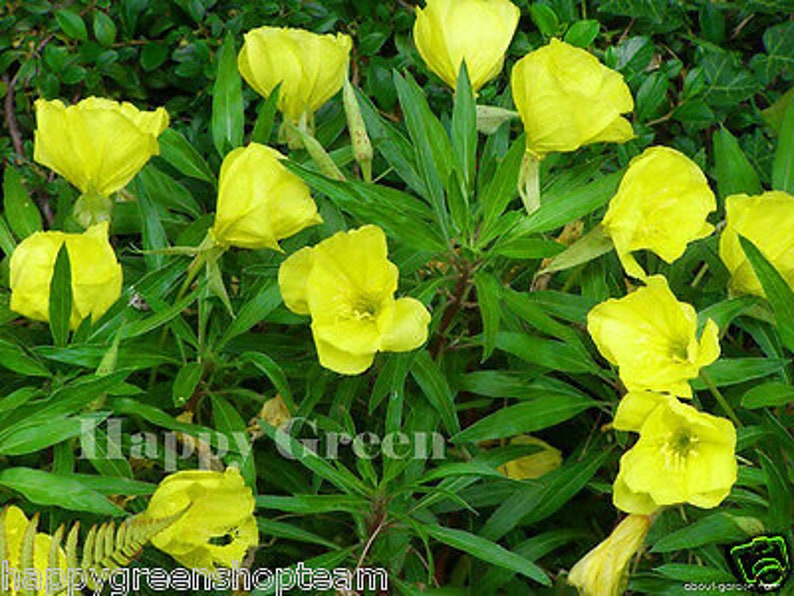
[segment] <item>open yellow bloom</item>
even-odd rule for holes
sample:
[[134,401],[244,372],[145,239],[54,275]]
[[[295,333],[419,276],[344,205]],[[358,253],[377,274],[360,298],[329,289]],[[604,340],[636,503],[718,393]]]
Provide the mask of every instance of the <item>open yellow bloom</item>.
[[280,251],[278,241],[295,234],[306,227],[322,223],[308,186],[297,176],[285,168],[279,161],[285,157],[272,148],[252,142],[248,146],[234,149],[224,158],[220,172],[217,211],[211,234],[217,243],[252,249],[268,248]]
[[[0,542],[4,543],[7,559],[0,558],[0,568],[7,573],[7,585],[0,579],[0,591],[5,587],[9,589],[12,596],[20,595],[25,588],[32,588],[33,584],[31,580],[35,577],[35,584],[40,590],[31,589],[30,593],[40,595],[59,593],[67,587],[67,573],[68,563],[64,552],[59,546],[54,566],[50,565],[49,559],[52,537],[44,533],[36,533],[33,543],[33,568],[22,569],[22,553],[23,541],[30,522],[21,509],[13,505],[0,511]],[[17,578],[21,580],[18,585]]]
[[430,314],[418,300],[411,298],[393,298],[398,284],[399,270],[387,258],[386,236],[379,227],[368,225],[349,232],[340,232],[312,247],[303,248],[284,261],[279,271],[279,285],[285,305],[296,314],[311,315],[313,336],[321,365],[342,374],[353,375],[361,373],[371,366],[376,352],[382,351],[400,352],[414,350],[426,341]]
[[472,87],[475,92],[501,72],[505,54],[515,32],[520,15],[520,9],[508,0],[427,0],[425,9],[417,7],[414,29],[414,37],[417,48],[426,65],[450,87],[455,90],[461,64],[465,61]]
[[712,363],[718,358],[720,351],[717,325],[709,318],[699,341],[696,336],[697,316],[693,307],[676,299],[663,276],[656,275],[647,278],[645,286],[620,299],[610,299],[594,307],[588,314],[588,330],[600,353],[611,363],[618,366],[620,378],[628,390],[665,392],[684,397],[691,397],[693,391],[687,381],[698,376],[700,369]]
[[540,439],[529,435],[520,435],[510,440],[510,445],[534,445],[540,448],[538,452],[513,460],[499,467],[499,471],[509,478],[516,480],[535,479],[560,467],[563,460],[560,450]]
[[187,511],[165,530],[157,534],[151,541],[154,546],[170,555],[185,567],[212,570],[216,567],[232,567],[235,561],[240,565],[247,550],[258,543],[258,528],[253,514],[255,503],[251,489],[246,486],[238,470],[232,466],[224,472],[208,471],[181,471],[170,475],[163,480],[151,498],[145,514],[156,519],[166,518]]
[[17,246],[10,259],[11,310],[34,320],[49,321],[50,286],[58,253],[62,245],[66,244],[71,266],[72,308],[69,325],[74,331],[89,315],[95,321],[105,313],[120,296],[122,284],[122,270],[108,238],[108,221],[93,226],[81,234],[64,233],[59,231],[36,232],[24,240]]
[[48,101],[41,99],[35,101],[37,125],[34,135],[34,159],[58,173],[83,192],[107,196],[125,187],[159,149],[157,138],[168,125],[169,117],[165,109],[161,107],[149,112],[139,110],[130,103],[95,97],[90,97],[68,108],[59,100]]
[[631,253],[638,250],[648,249],[670,264],[682,256],[689,242],[708,236],[715,229],[706,220],[707,214],[717,209],[715,198],[701,169],[682,153],[668,147],[658,146],[649,148],[633,159],[621,182],[617,193],[612,199],[601,225],[612,239],[624,269],[631,276],[642,279],[646,275]]
[[736,434],[735,428],[729,420],[698,411],[693,407],[682,403],[671,395],[661,400],[642,424],[639,441],[620,459],[620,470],[613,489],[614,506],[628,513],[649,514],[659,507],[687,503],[703,508],[717,507],[727,496],[737,477],[738,468],[735,456]]
[[757,196],[737,195],[729,196],[726,200],[726,226],[720,239],[719,255],[731,274],[729,285],[730,292],[738,294],[752,294],[765,297],[764,291],[740,244],[738,236],[743,236],[752,242],[785,279],[789,286],[794,287],[794,235],[790,232],[794,226],[794,196],[783,191],[769,191]]
[[243,46],[238,57],[238,68],[244,79],[263,97],[269,97],[277,85],[281,83],[277,107],[287,118],[296,123],[304,119],[310,123],[314,112],[341,90],[346,76],[352,42],[351,38],[346,34],[320,35],[301,29],[269,27],[260,27],[245,34]]
[[633,556],[639,551],[652,524],[652,517],[645,515],[629,515],[614,529],[610,536],[599,544],[574,565],[568,576],[568,582],[577,587],[582,596],[619,596],[623,594],[628,581],[629,564]]
[[626,142],[634,137],[632,126],[621,114],[632,112],[634,104],[630,91],[621,75],[600,63],[597,58],[586,51],[553,38],[549,44],[530,53],[515,64],[511,79],[513,98],[526,132],[528,150],[538,156],[553,152],[571,152],[584,145],[599,142]]

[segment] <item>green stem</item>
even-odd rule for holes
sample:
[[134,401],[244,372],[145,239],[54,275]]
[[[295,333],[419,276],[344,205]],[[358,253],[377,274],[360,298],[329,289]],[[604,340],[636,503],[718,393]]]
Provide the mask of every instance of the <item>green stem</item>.
[[711,380],[707,373],[701,370],[699,375],[707,387],[709,391],[737,428],[742,427],[743,426],[733,409],[722,394]]

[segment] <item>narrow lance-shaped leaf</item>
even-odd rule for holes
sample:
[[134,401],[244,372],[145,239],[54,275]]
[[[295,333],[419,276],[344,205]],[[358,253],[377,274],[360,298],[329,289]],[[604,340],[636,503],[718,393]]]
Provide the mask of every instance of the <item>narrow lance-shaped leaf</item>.
[[55,262],[53,276],[50,283],[50,299],[49,306],[50,328],[55,345],[61,347],[65,346],[68,340],[70,319],[72,308],[72,301],[71,268],[68,250],[64,242],[60,249]]

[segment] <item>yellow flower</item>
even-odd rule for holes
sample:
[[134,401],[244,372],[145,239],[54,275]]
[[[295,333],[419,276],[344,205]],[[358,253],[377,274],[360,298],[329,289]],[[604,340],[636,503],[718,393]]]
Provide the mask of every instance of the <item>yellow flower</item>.
[[629,391],[620,401],[612,425],[616,430],[638,432],[649,415],[660,403],[669,397],[665,394],[657,393],[649,391]]
[[450,87],[455,90],[461,64],[465,61],[472,87],[475,92],[501,72],[503,66],[505,53],[514,35],[520,15],[520,9],[508,0],[427,0],[425,9],[417,7],[414,29],[414,37],[417,48],[426,65]]
[[252,249],[268,248],[280,251],[278,241],[295,234],[306,227],[323,222],[307,185],[297,176],[285,168],[279,161],[284,158],[277,150],[255,143],[229,152],[223,161],[220,173],[217,212],[211,234],[217,243]]
[[568,576],[568,582],[577,587],[582,596],[619,596],[623,594],[628,580],[630,559],[639,551],[652,524],[652,517],[645,515],[629,515],[614,529],[610,536],[590,551],[574,565]]
[[699,342],[696,336],[697,316],[693,306],[678,301],[670,290],[665,277],[656,275],[648,278],[645,286],[620,299],[610,299],[594,307],[588,314],[588,330],[600,353],[612,364],[618,366],[621,379],[628,390],[665,392],[684,397],[691,397],[692,390],[687,381],[698,376],[700,368],[707,366],[718,358],[720,351],[717,326],[711,319],[707,321]]
[[[5,561],[8,580],[7,586],[12,596],[22,593],[23,588],[29,587],[35,571],[37,587],[42,588],[29,592],[37,595],[56,594],[66,587],[68,563],[64,552],[59,546],[56,558],[57,566],[51,566],[49,560],[52,536],[42,533],[36,533],[33,543],[33,568],[22,569],[22,549],[24,537],[30,523],[22,510],[12,505],[0,511],[0,538],[4,545],[8,557]],[[16,585],[16,576],[26,578],[25,585]],[[5,586],[0,578],[0,592]],[[0,557],[0,570],[4,560]],[[55,570],[48,572],[51,568]]]
[[613,499],[616,507],[628,513],[649,514],[659,507],[687,503],[703,508],[714,508],[724,500],[736,480],[738,469],[735,456],[736,434],[735,428],[729,420],[701,412],[667,395],[648,415],[641,427],[639,441],[620,459],[620,470],[613,489]]
[[167,553],[185,567],[212,570],[216,567],[232,567],[235,561],[241,564],[247,550],[258,543],[258,528],[253,514],[255,503],[251,489],[246,486],[238,470],[232,466],[223,472],[201,470],[197,471],[181,471],[170,475],[162,481],[152,497],[145,514],[154,518],[163,519],[187,510],[177,521],[154,537],[151,542],[157,548]]
[[625,142],[635,137],[631,125],[621,114],[632,111],[634,105],[630,90],[619,73],[606,67],[586,51],[553,38],[550,44],[532,52],[517,62],[512,71],[512,89],[514,101],[525,127],[528,150],[539,156],[553,152],[570,152],[590,143],[603,142]]
[[648,249],[670,264],[683,255],[689,242],[706,237],[713,231],[713,226],[706,222],[707,215],[716,209],[716,201],[705,176],[696,164],[680,152],[667,147],[658,146],[649,148],[632,160],[616,194],[612,199],[601,225],[612,239],[624,268],[629,275],[642,279],[646,275],[631,253],[638,250]]
[[258,417],[274,427],[283,427],[292,417],[286,404],[281,396],[277,396],[266,401],[263,405]]
[[516,480],[534,479],[558,468],[562,463],[562,455],[560,451],[542,440],[528,435],[519,435],[510,441],[510,445],[534,445],[540,448],[538,452],[510,461],[498,469],[509,478]]
[[125,187],[159,149],[157,138],[168,125],[170,116],[162,106],[151,112],[140,111],[128,102],[121,103],[105,98],[90,97],[68,108],[60,100],[48,101],[39,98],[35,103],[37,126],[34,136],[34,159],[58,173],[83,192],[107,196]]
[[346,75],[353,40],[346,34],[320,35],[301,29],[269,27],[261,27],[245,34],[243,46],[238,57],[238,68],[244,79],[263,97],[268,97],[277,85],[281,83],[277,107],[287,118],[296,123],[304,119],[311,122],[312,114],[341,90]]
[[383,351],[403,352],[415,349],[426,341],[430,315],[420,302],[412,298],[393,298],[398,284],[399,270],[387,258],[386,236],[379,227],[368,225],[356,230],[338,233],[315,246],[303,248],[284,261],[279,271],[279,285],[285,305],[294,313],[312,316],[312,330],[321,365],[342,374],[354,375],[365,371],[372,363],[376,352]]
[[794,223],[794,196],[783,191],[769,191],[757,196],[737,195],[729,196],[726,200],[726,226],[720,239],[719,254],[731,274],[729,285],[730,291],[737,294],[752,294],[765,297],[763,289],[739,242],[738,235],[742,235],[752,242],[785,279],[789,286],[794,287],[794,236],[790,233]]
[[36,232],[21,242],[11,256],[10,264],[11,310],[29,318],[45,322],[49,320],[50,285],[57,256],[62,244],[66,244],[71,267],[72,307],[70,318],[70,327],[75,330],[85,318],[92,317],[94,322],[105,313],[120,296],[122,284],[122,270],[108,238],[108,221],[93,226],[81,234],[64,233],[59,231]]

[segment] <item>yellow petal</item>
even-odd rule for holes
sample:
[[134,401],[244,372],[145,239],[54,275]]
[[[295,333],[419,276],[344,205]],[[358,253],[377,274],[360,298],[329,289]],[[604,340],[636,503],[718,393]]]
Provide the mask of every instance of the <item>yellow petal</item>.
[[322,366],[337,373],[347,375],[357,375],[366,371],[373,364],[375,353],[363,354],[354,354],[340,350],[330,344],[315,337],[315,343],[318,354],[319,361]]
[[383,330],[382,342],[380,349],[384,351],[401,352],[413,350],[424,344],[427,339],[428,327],[431,317],[424,305],[416,299],[405,297],[395,301],[393,316],[387,328]]
[[286,259],[279,268],[278,281],[281,294],[285,304],[289,309],[297,314],[306,315],[310,313],[307,301],[306,284],[313,265],[313,249],[309,247],[304,247]]
[[129,103],[122,104],[103,98],[90,97],[73,106],[67,107],[58,100],[50,102],[40,99],[36,101],[37,127],[35,134],[34,159],[57,172],[83,192],[94,192],[106,196],[123,188],[159,149],[157,137],[168,124],[168,116],[163,108],[150,112],[141,112]]
[[225,472],[205,471],[188,471],[172,474],[162,481],[152,497],[144,515],[159,519],[185,512],[177,521],[154,537],[151,542],[156,547],[172,556],[185,567],[211,569],[220,566],[230,567],[236,562],[240,564],[247,550],[258,542],[258,532],[253,514],[255,504],[251,490],[245,484],[237,468],[229,467]]
[[696,164],[680,152],[667,147],[658,146],[649,148],[632,160],[616,194],[612,199],[602,223],[605,231],[612,239],[627,274],[642,279],[646,276],[630,253],[639,250],[649,250],[670,264],[683,255],[689,243],[709,235],[714,227],[706,222],[707,215],[716,209],[716,201],[705,176]]
[[330,35],[320,35],[301,29],[262,27],[245,33],[243,47],[238,57],[238,67],[243,78],[261,95],[268,97],[277,85],[281,84],[278,107],[290,120],[298,121],[304,113],[313,113],[341,90],[347,70],[353,40],[345,34]]
[[619,473],[613,485],[613,503],[617,509],[627,513],[641,515],[650,515],[658,511],[660,507],[654,501],[648,493],[639,493],[632,490],[627,486],[622,475]]
[[122,285],[122,271],[108,238],[108,222],[103,222],[90,228],[82,234],[66,234],[58,231],[38,232],[23,240],[13,253],[10,263],[10,283],[12,292],[10,306],[13,311],[35,320],[49,322],[50,285],[58,252],[65,241],[71,265],[72,305],[70,327],[75,330],[84,319],[91,317],[96,322],[120,297]]
[[294,234],[307,227],[321,223],[316,206],[305,183],[281,164],[282,155],[272,148],[252,142],[248,146],[235,149],[225,156],[220,172],[217,211],[211,234],[219,243],[243,248],[280,250],[278,241]]
[[733,195],[726,198],[726,226],[720,238],[719,251],[720,257],[732,276],[728,285],[731,292],[737,294],[752,294],[764,297],[764,291],[740,244],[738,236],[742,235],[753,243],[783,277],[790,287],[794,288],[794,239],[789,231],[794,223],[794,196],[783,191],[769,191],[756,196]]
[[584,145],[601,141],[624,142],[634,137],[630,125],[619,116],[634,109],[631,94],[620,74],[607,68],[588,52],[553,38],[549,44],[530,53],[516,63],[511,76],[513,98],[527,134],[527,148],[536,155],[573,151]]
[[472,87],[475,92],[501,72],[505,53],[512,39],[518,23],[520,10],[509,0],[428,0],[425,9],[417,8],[414,29],[414,39],[418,50],[429,69],[437,75],[451,88],[455,89],[461,64],[465,61]]

